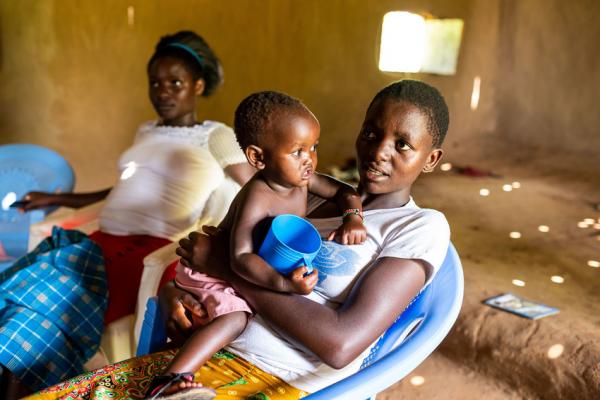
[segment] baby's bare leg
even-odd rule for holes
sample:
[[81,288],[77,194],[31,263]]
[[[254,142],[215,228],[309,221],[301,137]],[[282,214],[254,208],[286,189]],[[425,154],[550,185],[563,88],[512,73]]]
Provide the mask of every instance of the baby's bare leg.
[[216,318],[208,324],[198,329],[186,342],[176,355],[165,373],[195,372],[219,350],[231,342],[241,334],[245,327],[248,319],[248,314],[242,311],[238,311],[220,316]]

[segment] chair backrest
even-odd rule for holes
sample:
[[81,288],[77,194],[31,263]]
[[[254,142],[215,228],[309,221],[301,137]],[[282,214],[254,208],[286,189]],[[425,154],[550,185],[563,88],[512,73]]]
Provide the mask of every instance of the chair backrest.
[[[51,209],[23,214],[14,209],[8,208],[13,201],[21,198],[29,191],[42,191],[55,193],[72,191],[74,184],[74,172],[66,160],[56,152],[40,146],[29,144],[10,144],[0,146],[0,244],[5,252],[12,257],[18,257],[26,253],[28,241],[29,224],[41,221],[45,213],[52,211]],[[1,260],[0,264],[5,265]]]
[[[443,264],[431,283],[409,306],[392,326],[385,333],[373,352],[363,364],[364,368],[352,375],[303,399],[310,400],[337,400],[348,399],[349,393],[354,400],[368,398],[385,389],[406,376],[430,355],[446,336],[457,319],[462,304],[464,281],[461,263],[455,248],[450,244]],[[418,324],[414,326],[415,318]]]
[[[462,304],[464,281],[461,263],[455,248],[450,244],[444,262],[429,286],[420,293],[381,338],[368,357],[364,360],[360,371],[303,399],[309,400],[361,399],[368,398],[385,389],[406,376],[430,355],[446,336],[457,319]],[[160,313],[157,297],[149,298],[137,352],[138,356],[159,350],[165,342],[164,320]]]
[[17,200],[30,191],[37,190],[55,193],[72,191],[75,179],[73,171],[68,162],[59,154],[54,151],[41,146],[29,144],[10,144],[0,146],[0,202],[10,193],[15,193]]

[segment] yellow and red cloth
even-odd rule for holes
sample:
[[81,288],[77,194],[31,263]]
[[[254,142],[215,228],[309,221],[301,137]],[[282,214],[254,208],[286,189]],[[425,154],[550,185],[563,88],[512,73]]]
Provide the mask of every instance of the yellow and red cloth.
[[[169,350],[120,362],[86,373],[27,397],[26,400],[43,400],[58,399],[63,400],[86,399],[143,399],[153,377],[163,373],[175,355],[176,350]],[[215,389],[217,393],[216,400],[297,400],[308,394],[261,370],[245,360],[225,351],[218,351],[195,375],[195,381],[200,382],[204,385]]]

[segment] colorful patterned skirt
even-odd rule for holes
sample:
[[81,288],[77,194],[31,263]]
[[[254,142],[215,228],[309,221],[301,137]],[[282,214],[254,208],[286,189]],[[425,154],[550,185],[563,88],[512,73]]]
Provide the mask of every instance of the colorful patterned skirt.
[[[26,398],[28,400],[59,399],[63,400],[86,399],[143,399],[153,377],[164,372],[174,357],[176,350],[169,350],[116,363],[76,377],[57,385],[53,386]],[[300,399],[308,394],[261,370],[243,359],[225,351],[218,351],[195,375],[195,381],[200,382],[204,385],[216,389],[218,400],[285,400]]]

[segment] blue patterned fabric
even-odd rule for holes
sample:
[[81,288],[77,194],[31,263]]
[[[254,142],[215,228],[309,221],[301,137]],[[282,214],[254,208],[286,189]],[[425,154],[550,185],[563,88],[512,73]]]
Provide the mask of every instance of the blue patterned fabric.
[[0,362],[33,390],[39,390],[84,372],[83,365],[98,350],[103,329],[103,318],[107,304],[108,292],[102,250],[83,233],[54,227],[51,236],[46,239],[31,252],[17,260],[14,265],[0,274]]

